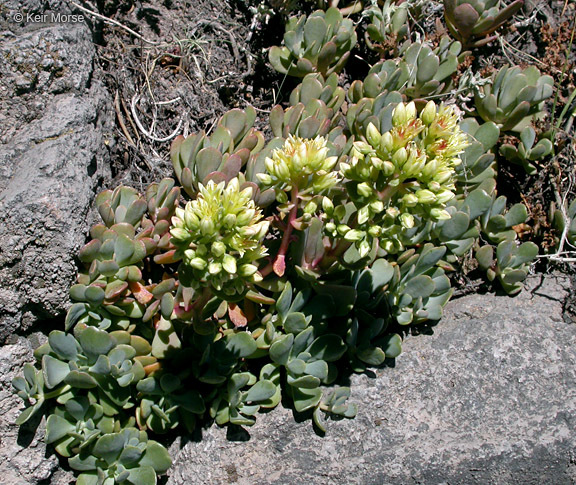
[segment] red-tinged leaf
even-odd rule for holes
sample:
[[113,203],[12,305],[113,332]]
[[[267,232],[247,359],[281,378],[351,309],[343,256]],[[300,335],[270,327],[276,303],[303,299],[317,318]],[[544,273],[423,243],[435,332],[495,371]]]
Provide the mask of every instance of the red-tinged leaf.
[[169,231],[170,227],[170,222],[167,220],[159,220],[156,224],[154,228],[154,235],[163,235],[167,233]]
[[252,290],[249,290],[246,295],[247,299],[256,303],[270,305],[276,303],[276,300],[272,298],[266,296],[260,293],[258,293]]
[[168,231],[167,233],[163,234],[159,241],[158,242],[158,247],[161,249],[166,249],[175,246],[171,246],[171,235]]
[[170,213],[170,207],[163,207],[159,209],[156,214],[156,220],[165,220],[169,217]]
[[131,290],[133,294],[136,299],[140,304],[145,305],[149,302],[154,298],[153,294],[147,290],[145,286],[138,282],[130,282],[129,285]]
[[150,320],[154,317],[155,317],[159,310],[160,302],[160,300],[156,300],[149,306],[147,308],[142,318],[143,321],[146,322]]
[[228,303],[228,314],[233,324],[237,327],[244,327],[248,324],[248,320],[240,307],[233,303]]
[[195,294],[195,290],[192,288],[186,287],[182,287],[182,301],[184,305],[185,308],[189,309],[192,300]]
[[116,280],[108,285],[105,290],[105,296],[108,301],[116,300],[128,287],[128,283],[124,281],[120,280]]
[[283,255],[278,255],[276,259],[273,264],[273,268],[274,272],[277,276],[282,277],[284,274],[286,266],[285,260],[285,256]]
[[254,303],[251,301],[246,299],[244,303],[244,314],[247,320],[247,322],[251,322],[256,316],[256,309]]
[[95,238],[87,244],[81,249],[79,253],[79,260],[85,263],[90,263],[95,260],[98,255],[101,246],[101,242]]
[[184,308],[179,306],[175,306],[173,312],[177,319],[186,321],[187,320],[191,320],[193,316],[193,311],[188,310],[188,311]]
[[164,253],[154,256],[154,262],[158,264],[171,264],[176,262],[179,261],[180,257],[176,255],[176,250],[171,250]]
[[156,243],[153,239],[149,238],[142,238],[141,240],[143,243],[146,249],[146,254],[148,255],[153,254],[156,249]]
[[136,240],[140,240],[151,236],[153,232],[155,227],[152,222],[148,219],[144,219],[143,223],[143,226],[145,226],[144,230],[139,233],[135,238]]

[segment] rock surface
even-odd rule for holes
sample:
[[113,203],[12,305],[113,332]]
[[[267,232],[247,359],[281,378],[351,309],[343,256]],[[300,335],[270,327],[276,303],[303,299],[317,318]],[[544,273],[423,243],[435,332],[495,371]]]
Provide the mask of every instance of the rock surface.
[[[0,34],[0,54],[5,61],[0,66],[0,219],[0,341],[5,341],[9,335],[28,328],[37,321],[54,317],[63,313],[68,302],[68,289],[77,274],[73,256],[85,239],[87,214],[98,182],[108,170],[106,142],[113,118],[109,107],[110,97],[100,83],[93,78],[95,50],[90,29],[86,23],[52,23],[14,22],[15,13],[34,12],[33,7],[25,2],[9,2],[2,11]],[[58,2],[52,2],[62,14],[68,10]],[[42,13],[48,11],[42,4]]]
[[329,423],[325,438],[315,435],[309,422],[295,423],[290,410],[278,409],[260,416],[256,425],[245,434],[230,436],[238,442],[226,440],[227,429],[209,428],[199,442],[176,442],[171,449],[175,460],[168,484],[203,483],[275,484],[298,483],[417,484],[570,484],[576,481],[575,449],[576,445],[576,327],[562,322],[562,303],[567,291],[567,280],[548,277],[540,283],[537,277],[531,281],[531,289],[514,298],[489,294],[467,296],[448,304],[445,317],[434,329],[434,334],[408,337],[394,367],[376,370],[376,377],[352,376],[352,399],[360,406],[356,419]]

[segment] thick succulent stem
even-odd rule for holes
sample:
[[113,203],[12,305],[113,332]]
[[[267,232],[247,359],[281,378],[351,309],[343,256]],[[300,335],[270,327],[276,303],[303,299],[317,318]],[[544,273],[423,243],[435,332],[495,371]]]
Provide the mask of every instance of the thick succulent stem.
[[213,295],[209,287],[205,287],[196,301],[190,306],[194,316],[192,320],[197,321],[200,317],[200,313],[204,306],[210,299]]
[[284,275],[286,266],[285,259],[288,249],[293,229],[294,229],[293,224],[297,217],[298,205],[298,186],[293,186],[291,193],[291,201],[292,207],[290,211],[285,232],[284,231],[282,242],[272,268],[275,274],[281,277]]

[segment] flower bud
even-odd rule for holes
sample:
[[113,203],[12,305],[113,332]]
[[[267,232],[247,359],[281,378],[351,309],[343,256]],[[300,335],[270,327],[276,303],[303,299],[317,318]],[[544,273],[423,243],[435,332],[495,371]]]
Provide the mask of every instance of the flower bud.
[[332,222],[328,222],[325,226],[325,230],[329,233],[331,234],[335,232],[336,230],[336,224]]
[[373,191],[371,187],[368,183],[364,182],[362,183],[361,183],[357,186],[357,190],[360,195],[364,197],[369,197],[372,195]]
[[375,125],[371,122],[370,122],[367,128],[366,133],[367,139],[371,146],[375,148],[379,146],[381,135]]
[[242,226],[248,225],[252,220],[255,216],[256,212],[254,208],[249,208],[244,210],[239,214],[237,216],[237,225]]
[[432,203],[436,201],[436,197],[434,193],[429,190],[425,189],[421,189],[423,190],[418,190],[415,194],[418,199],[419,203],[427,204]]
[[371,202],[370,205],[370,209],[372,212],[377,214],[383,211],[384,209],[384,205],[382,201],[378,200],[377,201]]
[[446,203],[453,198],[454,198],[455,194],[452,192],[448,190],[442,190],[436,194],[437,200],[439,203],[444,204]]
[[312,201],[311,201],[303,208],[304,213],[310,214],[314,214],[317,210],[318,206],[316,202]]
[[205,218],[200,223],[200,230],[202,234],[204,236],[213,234],[215,229],[214,223],[211,219]]
[[439,171],[434,177],[434,180],[440,184],[444,184],[450,180],[453,174],[453,172],[449,170]]
[[208,272],[212,275],[214,275],[220,273],[222,270],[222,266],[220,263],[216,262],[210,262],[208,266]]
[[245,264],[241,266],[240,267],[238,273],[241,277],[249,277],[255,274],[258,270],[257,266],[250,264]]
[[256,174],[257,177],[262,184],[267,186],[272,185],[273,182],[272,179],[271,175],[264,173],[260,173]]
[[368,232],[372,237],[380,237],[382,234],[382,229],[380,226],[376,225],[372,226],[369,227]]
[[394,143],[393,138],[390,132],[386,132],[381,136],[380,141],[379,147],[381,151],[390,152],[392,151],[394,147]]
[[338,157],[334,156],[332,157],[325,158],[320,167],[320,169],[324,170],[327,172],[329,172],[334,169],[335,166],[338,160]]
[[358,216],[357,214],[359,224],[363,224],[367,222],[369,220],[370,216],[370,211],[368,206],[364,206],[358,210]]
[[199,270],[203,270],[206,268],[207,264],[206,260],[197,257],[192,259],[189,264],[192,267]]
[[440,209],[436,208],[432,208],[430,212],[431,216],[437,220],[446,220],[451,219],[451,217],[449,213],[445,210]]
[[404,103],[400,102],[395,108],[393,112],[392,119],[392,123],[394,127],[397,127],[402,125],[405,124],[406,120],[406,111]]
[[319,194],[323,192],[332,187],[338,183],[338,174],[334,172],[327,174],[322,174],[321,170],[318,177],[315,177],[312,186],[314,193]]
[[344,162],[340,164],[340,170],[341,174],[345,177],[350,173],[351,168],[350,164]]
[[354,142],[353,147],[357,150],[362,154],[365,155],[372,153],[374,150],[370,145],[364,142],[358,141],[359,142]]
[[334,207],[333,203],[331,199],[327,197],[323,197],[322,202],[322,206],[323,210],[326,214],[330,215],[334,212]]
[[415,103],[412,101],[406,105],[405,110],[406,122],[410,121],[416,118],[417,113]]
[[[184,220],[185,216],[185,210],[181,208],[176,208],[175,211],[175,216],[182,221]],[[173,223],[174,225],[174,222]]]
[[383,165],[383,167],[382,171],[386,176],[390,176],[394,173],[396,168],[393,163],[389,161],[385,161]]
[[290,181],[290,170],[287,164],[284,160],[280,159],[276,163],[275,167],[276,175],[280,180],[286,182]]
[[410,207],[414,207],[419,201],[418,197],[414,194],[410,193],[405,195],[401,198],[405,206]]
[[363,258],[368,255],[371,249],[369,242],[364,240],[360,244],[358,248],[358,251],[361,258]]
[[224,218],[223,222],[225,227],[228,228],[232,228],[236,226],[237,224],[237,220],[236,215],[232,214],[227,214]]
[[226,247],[224,243],[220,241],[217,241],[212,244],[211,248],[211,252],[216,258],[220,258],[225,252],[226,251]]
[[373,167],[378,170],[381,170],[383,167],[384,162],[379,158],[374,156],[370,156],[368,160],[369,162],[372,166]]
[[434,102],[430,100],[422,111],[420,115],[420,117],[425,126],[429,126],[434,120],[436,116],[436,106]]
[[190,235],[188,231],[184,229],[178,228],[175,227],[170,230],[170,233],[175,240],[180,241],[185,241],[190,238]]
[[400,148],[400,149],[396,151],[392,158],[393,163],[397,166],[395,167],[401,168],[407,160],[408,156],[408,154],[405,148]]
[[237,270],[237,267],[236,260],[232,255],[226,254],[223,259],[222,264],[222,268],[227,272],[230,274],[235,274]]
[[353,230],[349,230],[344,236],[344,239],[351,242],[360,241],[364,236],[364,232],[360,231],[361,230],[351,229]]
[[414,222],[415,224],[414,218],[411,214],[407,213],[402,213],[399,218],[401,223],[405,228],[410,229],[414,227]]

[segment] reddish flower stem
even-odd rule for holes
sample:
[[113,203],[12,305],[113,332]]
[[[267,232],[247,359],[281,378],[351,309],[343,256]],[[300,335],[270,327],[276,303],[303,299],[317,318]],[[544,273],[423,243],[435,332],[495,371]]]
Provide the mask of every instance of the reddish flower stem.
[[298,205],[298,186],[293,186],[291,193],[291,201],[292,207],[290,211],[285,232],[284,232],[280,248],[272,266],[274,273],[281,277],[284,275],[286,266],[285,259],[288,249],[293,229],[294,229],[293,224],[297,217]]

